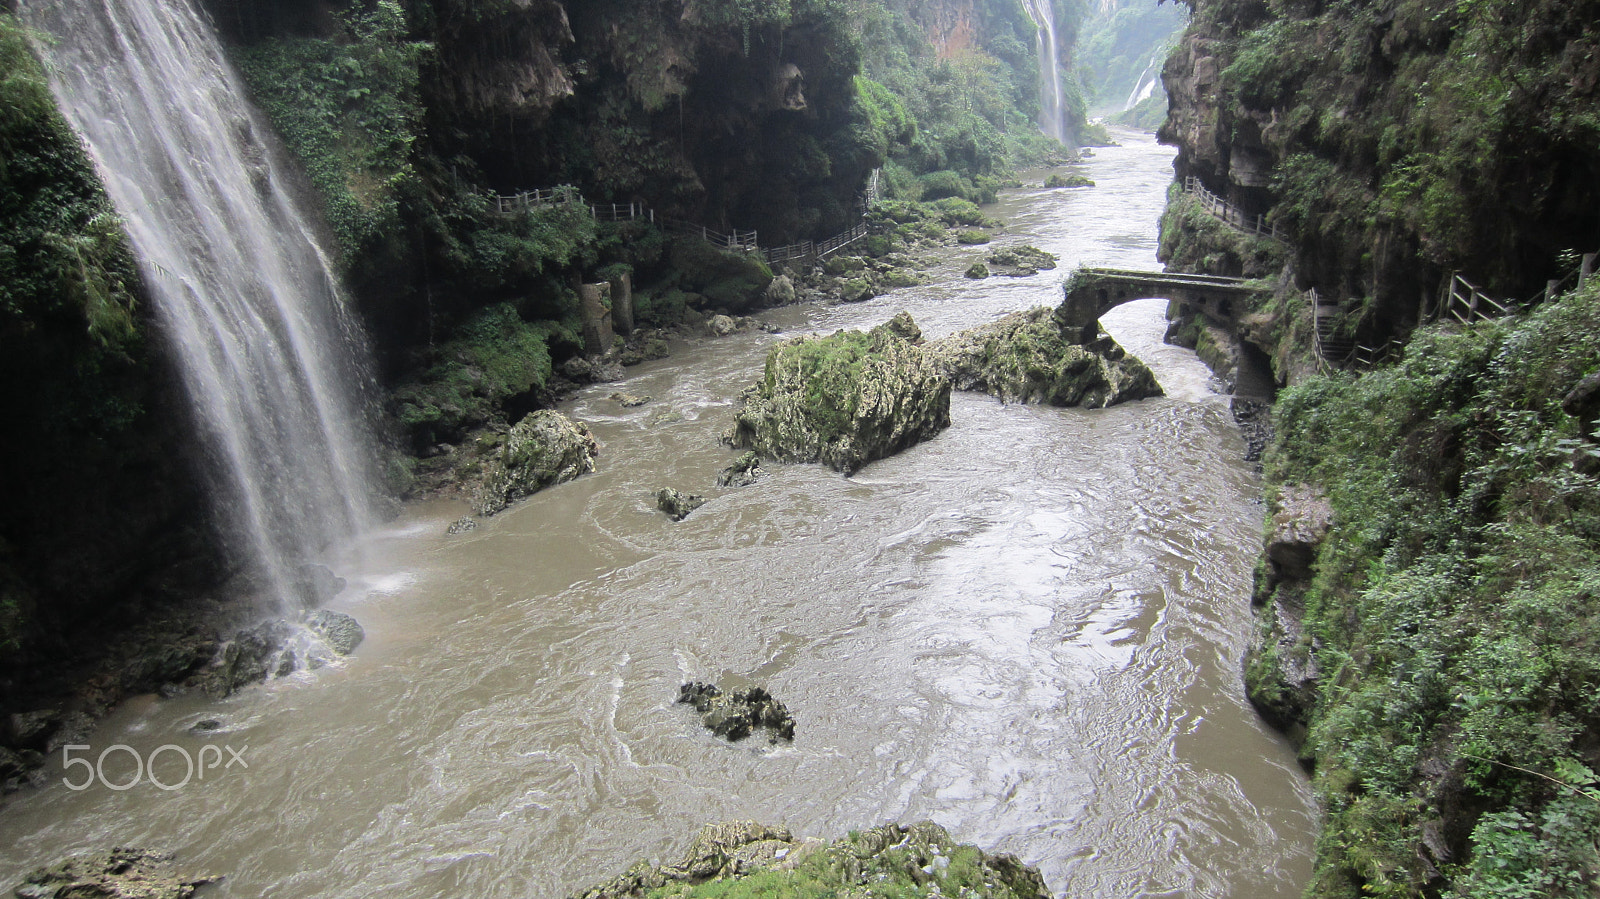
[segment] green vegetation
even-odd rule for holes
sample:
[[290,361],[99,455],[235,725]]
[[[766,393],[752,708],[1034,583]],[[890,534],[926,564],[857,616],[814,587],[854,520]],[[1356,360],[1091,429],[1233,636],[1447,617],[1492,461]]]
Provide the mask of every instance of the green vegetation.
[[[1189,18],[1182,2],[1151,2],[1147,0],[1118,0],[1111,3],[1103,3],[1083,22],[1077,58],[1091,106],[1106,113],[1120,111],[1128,98],[1151,68],[1158,74],[1162,62]],[[1164,118],[1166,107],[1165,93],[1158,85],[1152,100]],[[1161,124],[1159,117],[1150,127]]]
[[[0,662],[8,667],[38,614],[55,615],[58,610],[40,607],[35,598],[49,571],[72,553],[54,525],[60,506],[95,505],[140,458],[128,445],[137,426],[147,421],[145,396],[150,384],[142,311],[137,301],[140,280],[122,228],[76,135],[56,110],[43,70],[29,49],[26,31],[11,14],[0,12],[0,379],[11,387],[0,394],[0,457],[5,459],[0,481],[6,500],[0,520]],[[116,545],[116,528],[101,524],[100,546]],[[79,573],[78,596],[103,586]],[[61,608],[79,609],[76,595]]]
[[[868,123],[884,163],[888,195],[911,200],[956,197],[991,203],[999,178],[1018,167],[1064,161],[1073,151],[1042,135],[1036,124],[1039,112],[1035,28],[1019,2],[978,3],[978,45],[939,55],[918,16],[927,14],[906,0],[875,0],[860,4],[857,14],[864,77],[857,79],[856,117]],[[1067,72],[1068,121],[1075,138],[1086,131],[1085,105],[1075,72]],[[1063,46],[1070,48],[1082,10],[1076,3],[1058,3],[1057,22]]]
[[453,338],[429,354],[431,360],[420,365],[414,379],[395,389],[392,400],[397,419],[416,448],[424,449],[442,441],[458,439],[467,428],[482,424],[498,415],[507,403],[519,399],[529,409],[547,385],[552,373],[550,343],[564,344],[567,349],[582,343],[574,325],[559,326],[548,322],[530,323],[522,319],[511,304],[500,304],[486,308],[466,321]]
[[1212,274],[1241,277],[1262,277],[1278,274],[1290,256],[1290,248],[1266,237],[1246,233],[1230,227],[1206,211],[1196,197],[1184,191],[1180,184],[1169,186],[1167,203],[1161,219],[1158,257],[1174,270],[1207,272]]
[[[1309,586],[1279,585],[1278,590],[1303,590],[1305,641],[1294,651],[1311,656],[1319,669],[1305,750],[1317,764],[1316,787],[1327,814],[1311,896],[1591,897],[1600,881],[1600,704],[1600,444],[1561,404],[1575,383],[1600,369],[1600,290],[1592,286],[1521,319],[1417,334],[1399,365],[1364,375],[1311,380],[1285,393],[1275,410],[1279,438],[1265,459],[1268,484],[1310,483],[1324,490],[1333,504],[1335,527],[1320,550]],[[1271,652],[1253,664],[1250,685],[1257,700],[1269,704],[1285,687],[1270,675]]]
[[1216,128],[1235,146],[1271,159],[1273,217],[1306,245],[1298,268],[1302,277],[1341,297],[1376,298],[1390,334],[1415,324],[1415,298],[1459,270],[1496,296],[1525,298],[1541,291],[1566,250],[1593,250],[1600,234],[1592,209],[1600,199],[1594,148],[1600,145],[1599,69],[1591,50],[1600,39],[1600,3],[1494,0],[1302,3],[1279,0],[1208,0],[1193,3],[1196,27],[1208,38],[1203,52],[1223,65]]
[[412,154],[420,133],[422,114],[419,93],[419,67],[428,46],[407,39],[406,16],[397,0],[378,0],[369,11],[359,4],[340,10],[341,33],[326,37],[280,37],[261,42],[242,52],[239,65],[257,100],[272,119],[279,133],[300,159],[324,201],[327,218],[347,259],[370,254],[402,230],[402,198],[419,190]]

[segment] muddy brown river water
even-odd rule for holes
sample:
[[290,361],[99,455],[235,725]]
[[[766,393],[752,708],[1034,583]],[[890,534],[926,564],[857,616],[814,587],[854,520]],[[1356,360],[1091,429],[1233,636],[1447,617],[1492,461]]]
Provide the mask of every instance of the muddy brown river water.
[[[718,491],[713,478],[736,456],[716,440],[776,336],[755,332],[678,347],[675,357],[629,370],[628,382],[592,388],[565,405],[603,444],[598,473],[538,495],[458,538],[443,535],[459,505],[420,505],[333,564],[352,584],[332,605],[363,622],[368,639],[345,665],[247,690],[227,702],[135,700],[102,724],[82,757],[103,760],[108,781],[72,791],[84,772],[53,759],[51,786],[10,798],[0,812],[0,886],[70,852],[125,844],[175,849],[185,866],[228,875],[213,896],[564,897],[642,858],[673,858],[703,821],[754,818],[827,839],[882,822],[933,819],[963,840],[1037,864],[1055,893],[1071,897],[1294,897],[1308,880],[1316,809],[1290,747],[1253,714],[1240,683],[1252,567],[1260,538],[1259,486],[1223,397],[1193,354],[1161,344],[1165,301],[1139,301],[1108,314],[1105,326],[1155,370],[1169,396],[1100,411],[1008,406],[983,396],[956,394],[947,433],[847,479],[817,466],[769,466],[758,486]],[[1059,302],[1061,277],[1077,263],[1155,269],[1156,224],[1171,174],[1171,151],[1130,132],[1080,167],[1095,189],[1010,192],[993,212],[1010,222],[999,242],[1029,242],[1062,256],[1062,269],[1021,280],[961,278],[978,249],[950,249],[932,283],[854,306],[785,308],[763,316],[791,334],[876,325],[904,308],[934,337],[1019,309]],[[765,684],[798,718],[794,744],[720,743],[675,698],[683,680]],[[211,745],[238,753],[174,790],[127,782],[139,757],[169,785],[184,779],[183,753]],[[654,511],[652,493],[664,485],[708,494],[712,501],[679,524]],[[636,410],[607,399],[617,389],[654,398]],[[225,727],[202,737],[187,728],[209,716]]]

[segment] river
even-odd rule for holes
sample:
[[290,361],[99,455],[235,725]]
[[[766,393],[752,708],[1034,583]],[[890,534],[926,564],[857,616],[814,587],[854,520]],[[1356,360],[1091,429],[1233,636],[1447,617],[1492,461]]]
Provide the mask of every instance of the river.
[[[712,480],[735,456],[716,440],[776,336],[757,332],[681,346],[673,358],[630,369],[626,383],[588,388],[563,407],[602,443],[599,472],[535,496],[458,538],[443,532],[465,509],[449,502],[418,505],[333,565],[352,583],[331,605],[363,622],[368,639],[343,666],[288,678],[214,704],[199,697],[133,700],[104,722],[81,757],[104,760],[106,780],[75,792],[86,766],[54,771],[49,787],[11,797],[0,813],[0,885],[71,852],[130,844],[176,850],[184,867],[228,875],[211,896],[561,897],[615,874],[638,858],[673,859],[701,822],[753,818],[826,839],[882,822],[934,819],[958,838],[1038,864],[1053,892],[1070,897],[1297,897],[1308,880],[1316,807],[1291,748],[1253,714],[1240,683],[1252,567],[1260,542],[1259,486],[1227,407],[1193,353],[1161,344],[1165,301],[1138,301],[1107,315],[1106,328],[1155,370],[1168,396],[1095,412],[1005,405],[985,396],[956,394],[948,432],[848,479],[818,466],[769,466],[757,486],[718,491]],[[1027,279],[970,281],[960,276],[980,250],[950,249],[931,282],[858,305],[775,309],[763,316],[790,334],[875,325],[904,308],[934,337],[1019,309],[1059,302],[1062,274],[1078,263],[1151,269],[1172,154],[1145,135],[1125,132],[1081,167],[1097,188],[1009,191],[993,212],[1010,224],[997,243],[1029,242],[1062,256],[1063,269]],[[675,697],[684,680],[765,684],[797,717],[794,744],[717,741]],[[652,493],[663,485],[708,494],[712,501],[679,524],[654,511]],[[122,791],[140,757],[170,786],[185,779],[184,752],[224,761],[170,791],[145,781]],[[617,389],[654,399],[627,410],[608,397]],[[208,717],[224,726],[203,736],[188,729]]]

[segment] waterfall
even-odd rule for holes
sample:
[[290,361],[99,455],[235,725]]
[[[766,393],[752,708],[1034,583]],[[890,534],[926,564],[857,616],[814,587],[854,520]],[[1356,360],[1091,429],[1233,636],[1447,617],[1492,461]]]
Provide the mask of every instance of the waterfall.
[[1039,61],[1040,127],[1044,134],[1064,143],[1066,139],[1063,94],[1060,77],[1060,58],[1053,4],[1053,0],[1024,0],[1024,6],[1037,29],[1036,38]]
[[52,37],[41,46],[58,104],[87,144],[135,248],[161,333],[183,377],[227,546],[240,562],[259,569],[268,589],[285,605],[295,602],[301,566],[332,544],[357,532],[367,520],[373,464],[365,412],[371,393],[366,340],[348,308],[307,216],[299,209],[271,132],[244,99],[242,86],[211,29],[187,0],[22,0],[19,11],[27,25]]
[[1164,43],[1157,50],[1141,74],[1124,105],[1123,110],[1130,110],[1145,100],[1150,98],[1160,86],[1161,72],[1166,58],[1170,50],[1170,46]]

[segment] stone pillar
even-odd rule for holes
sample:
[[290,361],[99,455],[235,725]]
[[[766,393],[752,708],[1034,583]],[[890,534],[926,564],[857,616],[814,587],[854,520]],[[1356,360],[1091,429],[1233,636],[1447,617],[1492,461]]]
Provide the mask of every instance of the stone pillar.
[[1582,256],[1581,264],[1579,285],[1580,289],[1587,286],[1588,281],[1595,271],[1596,253],[1590,253]]
[[631,274],[623,273],[610,281],[610,290],[612,321],[617,332],[626,335],[631,334],[634,328],[633,306],[631,284]]
[[610,284],[584,284],[579,287],[580,310],[585,350],[585,354],[591,356],[603,355],[611,349],[614,339],[611,314],[607,301]]

